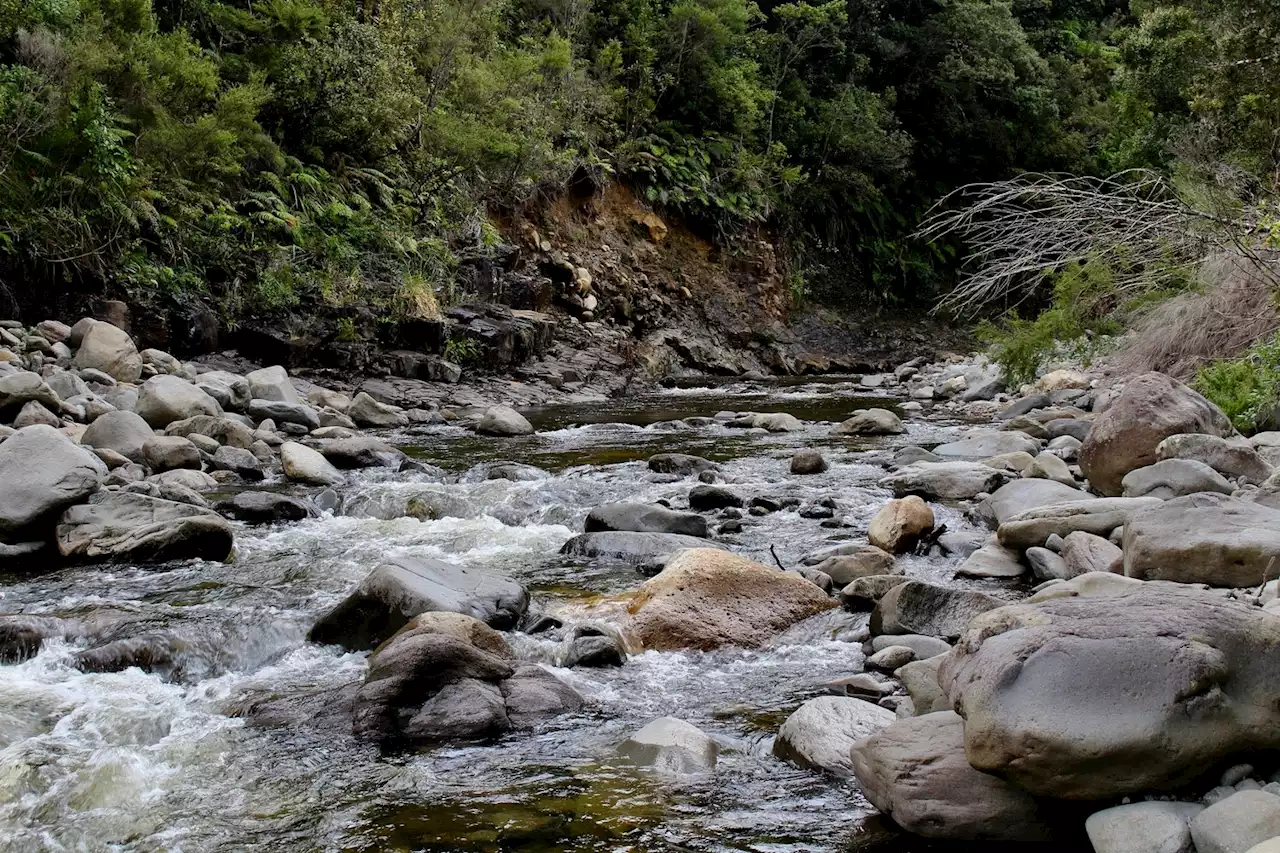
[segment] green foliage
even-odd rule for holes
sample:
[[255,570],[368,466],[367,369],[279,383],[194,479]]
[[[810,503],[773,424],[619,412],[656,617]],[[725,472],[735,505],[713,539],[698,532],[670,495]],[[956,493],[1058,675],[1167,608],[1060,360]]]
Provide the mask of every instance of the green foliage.
[[1222,409],[1241,432],[1250,433],[1255,431],[1269,418],[1273,416],[1280,401],[1280,334],[1258,342],[1239,358],[1220,361],[1205,365],[1197,372],[1193,386]]
[[1051,275],[1052,297],[1049,307],[1030,320],[1012,314],[996,323],[988,321],[979,328],[979,338],[990,346],[993,359],[1000,366],[1005,383],[1015,387],[1034,381],[1044,364],[1054,358],[1073,358],[1087,363],[1100,352],[1100,337],[1116,333],[1121,328],[1115,309],[1116,297],[1112,271],[1099,261],[1090,261]]
[[479,364],[483,356],[483,351],[479,343],[473,339],[461,337],[455,337],[447,340],[444,356],[446,360],[462,366],[466,366]]

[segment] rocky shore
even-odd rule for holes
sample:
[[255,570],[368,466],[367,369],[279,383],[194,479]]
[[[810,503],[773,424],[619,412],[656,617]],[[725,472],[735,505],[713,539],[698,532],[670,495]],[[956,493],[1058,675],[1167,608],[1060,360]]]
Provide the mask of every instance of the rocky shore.
[[[741,490],[711,458],[667,451],[648,458],[649,477],[680,486],[682,500],[597,505],[562,549],[567,558],[624,561],[650,576],[629,592],[593,602],[589,619],[569,623],[544,610],[523,583],[501,572],[420,556],[390,555],[310,627],[309,642],[367,655],[365,675],[321,697],[326,713],[311,713],[316,697],[259,701],[238,711],[259,725],[334,725],[386,750],[475,741],[532,729],[591,704],[581,686],[522,656],[516,637],[554,638],[565,670],[629,666],[632,654],[766,648],[793,627],[845,610],[867,615],[848,674],[796,709],[777,730],[773,755],[809,771],[853,780],[871,804],[907,832],[940,840],[1026,842],[1087,840],[1097,853],[1274,853],[1280,845],[1280,599],[1280,434],[1240,437],[1214,405],[1170,377],[1146,373],[1105,388],[1089,373],[1060,369],[1017,393],[1007,393],[992,366],[977,356],[928,364],[923,358],[859,380],[886,402],[821,426],[786,413],[725,411],[671,423],[672,431],[711,425],[745,435],[787,436],[816,428],[848,442],[900,435],[920,419],[956,418],[970,425],[954,441],[874,452],[888,499],[863,527],[847,521],[839,500],[793,501]],[[399,450],[389,437],[449,422],[496,441],[531,435],[535,427],[509,404],[528,405],[527,384],[496,379],[475,390],[427,380],[393,398],[340,380],[327,387],[270,366],[234,372],[213,358],[197,364],[144,348],[110,323],[87,319],[74,324],[0,325],[0,570],[13,577],[82,562],[129,564],[235,560],[237,532],[247,525],[298,523],[341,507],[352,470],[366,469],[445,482],[452,476]],[[90,673],[134,667],[178,679],[182,637],[108,609],[81,619],[19,613],[0,614],[0,658],[11,664],[31,659],[51,640],[76,643],[75,666]],[[714,773],[723,743],[686,720],[662,716],[617,745],[619,757],[667,775]],[[847,537],[792,564],[768,565],[734,552],[734,535],[754,518],[789,513]],[[786,478],[812,478],[830,470],[821,447],[797,446],[789,456]],[[955,585],[912,575],[910,558],[925,553],[955,559]],[[548,476],[529,464],[480,464],[464,476],[516,482]],[[545,387],[582,398],[626,381],[614,373],[597,388],[567,367]],[[942,519],[958,511],[986,527],[985,536],[949,531]],[[409,501],[405,515],[434,519],[440,507]]]

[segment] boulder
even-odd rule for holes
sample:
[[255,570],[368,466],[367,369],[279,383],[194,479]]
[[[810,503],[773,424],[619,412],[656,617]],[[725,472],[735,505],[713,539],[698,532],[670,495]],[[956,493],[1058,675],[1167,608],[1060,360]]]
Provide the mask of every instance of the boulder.
[[853,416],[834,427],[832,432],[837,435],[888,435],[905,433],[906,429],[898,416],[889,410],[878,408],[854,411]]
[[978,462],[921,462],[904,467],[880,480],[879,485],[892,490],[896,496],[917,495],[929,498],[958,500],[972,498],[979,494],[994,492],[1011,478],[1007,473]]
[[976,616],[1003,606],[1006,602],[981,592],[947,588],[920,581],[908,581],[889,590],[877,603],[868,622],[872,635],[921,634],[951,641],[960,636]]
[[1018,479],[1001,486],[980,504],[978,512],[992,527],[997,527],[1015,515],[1031,509],[1093,499],[1090,495],[1074,487],[1048,480],[1032,479]]
[[796,622],[837,605],[817,587],[798,575],[781,572],[728,552],[704,547],[683,551],[668,563],[662,572],[637,589],[631,604],[631,631],[646,649],[659,650],[697,649],[708,650],[724,646],[757,647]]
[[933,453],[945,459],[967,459],[978,460],[1010,453],[1025,452],[1034,456],[1038,454],[1040,445],[1038,441],[1022,433],[990,430],[976,430],[957,441],[943,444],[933,448]]
[[895,676],[900,680],[912,702],[916,716],[952,709],[938,681],[938,671],[942,662],[942,655],[936,655],[907,663],[895,672]]
[[571,631],[563,663],[565,668],[580,667],[598,667],[621,666],[626,662],[627,656],[624,642],[619,634],[608,626],[592,625],[578,625]]
[[714,485],[700,484],[692,488],[689,493],[688,498],[690,508],[699,511],[708,511],[733,507],[741,507],[745,505],[745,500],[728,489]]
[[1124,573],[1124,554],[1122,550],[1107,539],[1081,531],[1075,531],[1065,536],[1061,553],[1062,558],[1065,562],[1068,578],[1094,572]]
[[325,486],[338,484],[344,481],[343,475],[318,452],[304,445],[294,442],[285,442],[280,449],[282,466],[286,479],[304,484]]
[[233,418],[207,416],[203,415],[170,423],[165,429],[165,434],[187,437],[193,434],[202,435],[212,438],[221,444],[242,449],[251,449],[255,441],[253,430]]
[[796,452],[792,457],[790,464],[790,472],[794,475],[813,475],[822,473],[830,469],[827,461],[819,451],[812,449],[803,449]]
[[1075,479],[1066,463],[1058,456],[1049,452],[1041,452],[1033,461],[1020,475],[1024,478],[1046,479],[1070,486],[1075,487]]
[[149,379],[140,386],[135,411],[153,428],[162,429],[174,422],[203,415],[213,417],[222,415],[222,409],[215,400],[199,388],[180,377],[166,374],[160,374]]
[[932,510],[919,496],[912,496],[891,500],[873,517],[868,529],[868,539],[870,544],[890,554],[906,553],[912,551],[926,533],[932,530],[935,522]]
[[280,401],[272,401],[255,398],[251,400],[245,408],[248,415],[258,422],[270,420],[277,424],[296,424],[303,427],[308,431],[320,428],[321,422],[319,415],[314,409],[305,404]]
[[716,547],[705,539],[686,535],[627,531],[604,531],[582,534],[571,538],[561,549],[562,554],[581,557],[610,559],[647,566],[666,562],[666,558],[685,549]]
[[1176,788],[1192,782],[1229,757],[1280,748],[1280,710],[1269,697],[1280,660],[1280,620],[1256,608],[1187,585],[1130,582],[1103,595],[1064,597],[1007,606],[976,617],[941,667],[939,680],[951,703],[964,718],[965,751],[973,768],[1001,776],[1032,794],[1070,800],[1097,800]]
[[909,446],[896,451],[890,459],[890,468],[900,468],[920,462],[941,462],[945,460],[931,452],[915,446]]
[[1244,790],[1235,793],[1201,811],[1190,822],[1190,833],[1195,845],[1196,853],[1247,853],[1256,845],[1280,836],[1280,796],[1257,790]]
[[[394,428],[408,426],[409,419],[401,409],[378,401],[365,392],[359,392],[352,400],[345,414],[359,426],[373,428]],[[527,433],[498,432],[502,435]],[[493,409],[485,414],[486,419]]]
[[14,419],[12,425],[13,429],[21,429],[27,426],[42,424],[56,428],[60,428],[63,424],[60,418],[39,402],[33,400],[26,403]]
[[1195,434],[1177,434],[1160,441],[1156,451],[1160,461],[1178,459],[1203,462],[1227,478],[1257,485],[1267,480],[1273,472],[1272,466],[1243,438],[1226,439],[1215,435]]
[[82,327],[83,320],[76,326],[81,328],[81,334],[74,361],[75,368],[99,370],[119,382],[134,383],[141,377],[142,359],[133,341],[127,333],[110,323],[93,321]]
[[894,556],[881,548],[872,545],[859,546],[856,552],[832,556],[813,566],[814,570],[828,575],[836,586],[843,588],[857,579],[864,577],[901,574],[902,570],[896,566]]
[[1127,576],[1145,580],[1164,580],[1224,587],[1258,586],[1268,579],[1275,579],[1280,572],[1273,562],[1280,566],[1280,511],[1258,504],[1215,493],[1201,493],[1164,502],[1132,516],[1125,525],[1123,540],[1124,572]]
[[198,375],[194,382],[195,386],[217,401],[224,410],[243,411],[253,398],[250,384],[245,377],[225,371],[210,371]]
[[842,589],[839,594],[840,602],[848,609],[856,611],[870,610],[892,589],[906,582],[902,575],[877,575],[857,579]]
[[185,438],[174,436],[154,436],[145,442],[142,449],[143,462],[155,473],[176,469],[202,470],[202,461],[200,452],[192,442]]
[[311,630],[309,638],[312,642],[340,645],[350,650],[370,649],[385,641],[416,615],[437,611],[462,613],[496,628],[508,629],[514,626],[529,603],[525,588],[511,578],[489,571],[457,566],[428,558],[400,556],[389,559],[368,575],[350,595],[320,619]]
[[1042,582],[1053,580],[1069,580],[1071,576],[1066,561],[1056,552],[1044,547],[1031,547],[1026,550],[1024,556],[1036,580]]
[[1020,550],[1043,545],[1050,535],[1066,536],[1078,530],[1108,537],[1113,530],[1126,524],[1132,516],[1163,503],[1155,498],[1107,498],[1103,499],[1088,499],[1069,503],[1043,506],[1027,510],[1010,517],[999,526],[997,533],[1000,542],[1007,547]]
[[587,533],[606,531],[624,531],[646,533],[678,534],[684,536],[706,538],[710,535],[706,518],[695,513],[678,512],[657,504],[624,503],[606,504],[594,509],[587,516],[584,527]]
[[365,435],[359,435],[347,438],[325,439],[315,446],[327,460],[339,469],[350,469],[380,467],[399,469],[407,457],[402,451],[373,436]]
[[1005,781],[974,769],[966,759],[963,720],[951,710],[898,720],[852,747],[853,770],[863,793],[874,806],[908,832],[925,837],[961,840],[1036,841],[1053,837],[1049,811],[1045,805]]
[[789,716],[780,729],[774,743],[773,751],[776,756],[805,768],[821,770],[840,776],[853,776],[852,747],[858,742],[889,726],[897,718],[892,711],[861,699],[835,696],[823,696],[807,701]]
[[1160,461],[1157,448],[1164,439],[1174,435],[1193,433],[1230,437],[1235,431],[1228,418],[1213,404],[1181,382],[1159,373],[1152,372],[1131,379],[1117,399],[1096,419],[1081,451],[1080,464],[1092,487],[1103,495],[1116,496],[1122,493],[1124,475]]
[[[87,385],[76,373],[69,371],[58,371],[52,375],[44,377],[44,381],[59,399],[66,401],[76,397],[92,396],[92,392]],[[0,391],[0,409],[5,407],[3,400],[4,395]],[[47,401],[42,401],[47,405]]]
[[280,366],[272,366],[247,373],[245,378],[248,383],[251,399],[284,402],[297,405],[303,402],[284,367]]
[[306,402],[317,408],[328,408],[345,415],[348,411],[352,403],[351,398],[342,393],[317,386],[308,391]]
[[1167,500],[1203,492],[1213,492],[1230,495],[1236,488],[1220,474],[1202,461],[1191,459],[1168,459],[1129,472],[1122,480],[1122,492],[1124,497],[1152,497]]
[[102,491],[92,497],[89,503],[70,507],[60,517],[56,531],[56,541],[62,556],[73,559],[148,562],[194,559],[225,561],[231,554],[234,542],[232,527],[221,515],[207,508],[136,493]]
[[675,774],[705,773],[714,770],[717,760],[718,748],[715,742],[698,728],[687,722],[673,717],[663,717],[650,722],[632,735],[619,746],[619,753],[641,767],[651,767],[663,772]]
[[972,554],[956,569],[956,576],[975,578],[1016,578],[1025,573],[1026,569],[1020,559],[1020,551],[1002,546],[995,536],[987,543]]
[[1190,821],[1205,808],[1197,803],[1150,801],[1117,806],[1094,813],[1086,821],[1086,830],[1095,853],[1195,853],[1190,830]]
[[13,543],[46,539],[59,513],[66,507],[86,499],[100,488],[107,476],[107,467],[97,456],[73,442],[59,431],[47,425],[34,425],[18,430],[0,444],[0,515],[0,540]]
[[655,455],[649,458],[648,463],[649,470],[657,473],[687,476],[709,470],[717,470],[718,466],[714,463],[701,457],[678,453],[665,453]]
[[804,429],[804,424],[791,414],[787,413],[759,413],[752,416],[752,428],[763,429],[772,433],[796,432]]
[[486,410],[477,425],[476,430],[480,435],[499,436],[521,436],[534,434],[535,430],[528,420],[514,409],[504,406],[495,406]]
[[309,504],[296,498],[271,492],[250,492],[239,492],[233,497],[217,504],[217,510],[230,518],[252,524],[261,524],[291,521],[299,521],[315,514]]
[[259,481],[264,479],[266,474],[263,462],[250,451],[225,445],[217,445],[212,458],[212,469],[231,472],[247,481]]
[[0,417],[6,420],[16,415],[26,405],[31,402],[37,402],[52,410],[56,411],[61,408],[61,402],[57,393],[38,374],[28,371],[20,371],[6,376],[0,376]]

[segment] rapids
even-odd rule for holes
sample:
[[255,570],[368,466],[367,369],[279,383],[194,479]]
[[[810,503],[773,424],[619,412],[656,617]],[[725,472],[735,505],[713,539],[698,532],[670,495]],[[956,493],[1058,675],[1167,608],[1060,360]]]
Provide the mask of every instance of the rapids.
[[[34,576],[0,578],[0,611],[70,616],[109,610],[176,637],[179,649],[172,672],[83,674],[68,664],[76,645],[53,641],[26,663],[0,666],[0,853],[83,851],[619,851],[825,851],[846,849],[854,824],[870,810],[853,783],[798,769],[771,756],[772,736],[789,712],[833,680],[860,670],[861,647],[848,639],[866,616],[835,611],[798,626],[763,650],[640,654],[619,669],[555,669],[590,700],[585,711],[494,742],[384,757],[338,728],[303,721],[275,727],[254,725],[239,711],[257,699],[304,696],[361,679],[365,656],[307,644],[305,631],[387,554],[406,551],[507,572],[531,587],[535,608],[569,621],[608,617],[593,607],[601,597],[634,588],[642,579],[633,568],[564,558],[557,551],[598,504],[619,500],[684,500],[692,481],[650,474],[643,460],[657,452],[692,452],[722,462],[724,480],[742,495],[836,500],[849,527],[828,530],[790,510],[744,520],[744,532],[725,538],[734,549],[772,565],[771,545],[789,566],[823,545],[855,538],[889,495],[875,486],[887,447],[941,442],[960,424],[911,418],[910,433],[887,440],[829,437],[826,423],[809,424],[802,433],[772,434],[671,422],[726,411],[787,411],[806,421],[841,419],[869,402],[853,384],[673,390],[616,403],[583,404],[528,413],[540,434],[520,439],[483,439],[447,425],[390,434],[389,440],[450,475],[357,472],[342,490],[342,511],[297,524],[252,528],[237,524],[236,558],[225,565],[195,562],[149,567],[90,565]],[[671,780],[629,768],[613,751],[629,733],[662,714],[686,718],[721,742],[721,762],[715,775]],[[518,482],[465,476],[470,468],[495,459],[538,465],[549,477]],[[832,464],[825,474],[793,478],[787,468],[793,449],[819,446]],[[565,650],[540,636],[510,636],[518,655],[555,667]],[[905,557],[907,574],[950,583],[954,559]],[[955,532],[974,529],[957,509],[939,505],[939,520]],[[411,503],[433,507],[434,521],[404,516]]]

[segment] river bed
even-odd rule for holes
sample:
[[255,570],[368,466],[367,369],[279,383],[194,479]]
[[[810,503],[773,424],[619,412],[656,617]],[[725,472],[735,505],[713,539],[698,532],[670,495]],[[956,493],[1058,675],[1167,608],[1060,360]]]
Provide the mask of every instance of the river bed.
[[[593,507],[615,500],[666,500],[682,506],[692,481],[651,474],[644,461],[655,452],[689,452],[720,461],[724,482],[741,495],[795,498],[805,505],[830,497],[849,526],[833,530],[792,510],[743,519],[743,532],[722,538],[732,549],[771,565],[774,551],[787,566],[825,545],[864,537],[867,522],[891,495],[876,485],[887,449],[947,441],[962,425],[944,420],[909,419],[909,433],[889,439],[834,438],[820,421],[798,433],[756,434],[715,423],[694,427],[672,421],[730,411],[788,412],[805,421],[837,420],[868,404],[894,405],[849,383],[672,390],[615,402],[530,411],[538,436],[488,440],[452,426],[421,428],[386,436],[409,453],[450,473],[444,484],[430,473],[358,472],[344,489],[342,512],[280,527],[237,527],[236,559],[228,564],[192,562],[154,567],[82,566],[39,576],[2,578],[0,611],[69,616],[113,611],[178,639],[173,672],[84,674],[69,665],[76,644],[49,641],[31,661],[0,667],[0,853],[48,851],[458,851],[757,851],[767,853],[845,850],[858,821],[871,811],[853,783],[802,770],[772,757],[772,736],[789,713],[831,681],[861,670],[860,644],[849,640],[866,616],[837,610],[796,626],[762,650],[639,654],[617,669],[562,669],[562,646],[537,636],[508,635],[518,656],[547,665],[589,699],[584,711],[493,742],[385,756],[334,725],[255,726],[239,711],[256,700],[320,694],[364,677],[364,656],[306,643],[306,630],[387,555],[406,552],[507,572],[530,587],[536,609],[572,622],[601,617],[596,605],[644,580],[632,566],[575,560],[557,554]],[[672,780],[629,767],[614,751],[628,734],[663,714],[687,719],[720,741],[721,759],[716,774]],[[518,482],[464,476],[473,466],[498,459],[539,466],[549,477]],[[791,452],[819,446],[832,464],[825,474],[798,478],[787,473]],[[907,575],[948,583],[957,559],[905,557]],[[934,507],[950,531],[975,531],[957,507]],[[433,507],[434,520],[403,517],[411,499]]]

